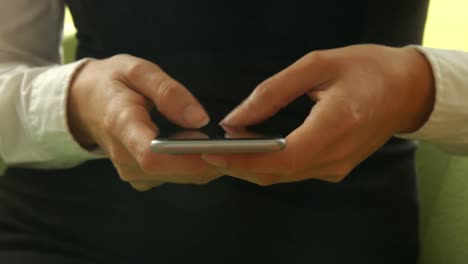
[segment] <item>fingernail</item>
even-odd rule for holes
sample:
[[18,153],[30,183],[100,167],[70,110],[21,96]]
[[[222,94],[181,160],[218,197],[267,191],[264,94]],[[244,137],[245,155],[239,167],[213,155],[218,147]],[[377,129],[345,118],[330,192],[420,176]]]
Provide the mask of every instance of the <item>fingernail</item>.
[[236,121],[236,113],[240,106],[238,106],[232,110],[228,115],[221,120],[219,124],[222,125],[235,125]]
[[209,117],[203,109],[199,106],[195,104],[191,104],[184,109],[184,117],[185,121],[197,127],[202,127],[209,123]]
[[232,112],[230,113],[225,117],[221,120],[219,124],[222,125],[227,125],[231,123],[232,121]]
[[246,106],[248,101],[250,100],[250,96],[245,99],[237,106],[232,110],[230,112],[227,116],[222,119],[222,121],[218,124],[225,125],[229,125],[236,126],[236,122],[239,122],[239,118],[237,113],[238,111]]
[[227,166],[227,162],[223,157],[211,155],[205,155],[207,154],[203,155],[202,154],[202,159],[209,164],[219,168],[226,168]]

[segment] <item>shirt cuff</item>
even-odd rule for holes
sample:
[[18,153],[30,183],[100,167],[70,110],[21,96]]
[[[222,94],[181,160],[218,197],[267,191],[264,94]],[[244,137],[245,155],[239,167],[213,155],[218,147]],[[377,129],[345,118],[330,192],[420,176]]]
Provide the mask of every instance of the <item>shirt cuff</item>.
[[465,152],[468,145],[468,106],[466,103],[468,96],[468,77],[468,69],[467,65],[468,61],[468,53],[459,51],[435,49],[418,46],[411,46],[421,52],[427,59],[432,67],[435,83],[435,101],[432,113],[422,127],[413,133],[396,135],[405,138],[422,140],[434,143],[445,149],[454,149],[451,152]]
[[33,133],[32,138],[36,139],[38,143],[46,152],[50,161],[46,166],[73,167],[87,160],[103,158],[105,157],[101,149],[89,150],[84,149],[74,138],[69,130],[67,118],[67,100],[69,88],[74,74],[91,59],[84,59],[76,62],[58,67],[53,67],[37,77],[32,84],[34,88],[31,94],[31,104],[29,109],[30,123],[30,131]]

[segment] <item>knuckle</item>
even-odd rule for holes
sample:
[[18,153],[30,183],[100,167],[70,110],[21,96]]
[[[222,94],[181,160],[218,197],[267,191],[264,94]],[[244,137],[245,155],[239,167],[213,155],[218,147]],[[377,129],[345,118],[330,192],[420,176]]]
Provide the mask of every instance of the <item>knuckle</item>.
[[140,155],[141,149],[141,144],[138,135],[137,130],[134,128],[128,127],[121,132],[120,140],[123,144],[129,153],[135,156],[134,160],[135,159],[137,159],[137,156]]
[[119,169],[117,169],[118,173],[119,176],[122,181],[130,183],[131,182],[135,179],[134,178],[133,176],[126,173]]
[[223,175],[221,175],[219,172],[213,171],[207,170],[209,171],[204,170],[194,175],[193,179],[191,179],[191,183],[199,185],[202,185],[207,184]]
[[154,72],[154,70],[158,71],[162,71],[161,70],[158,66],[147,61],[143,59],[132,57],[131,62],[127,63],[127,65],[124,71],[124,76],[125,74],[126,78],[132,82],[134,82],[139,79],[149,74]]
[[358,125],[364,117],[364,112],[365,114],[366,110],[364,110],[362,106],[357,103],[349,102],[344,110],[346,114],[346,120],[345,124],[346,124],[351,128],[352,128]]
[[109,107],[107,111],[104,113],[103,124],[103,129],[105,133],[116,136],[120,135],[122,131],[125,131],[125,125],[132,115],[130,109],[126,108],[121,109],[117,110],[118,107]]
[[128,166],[132,164],[131,159],[128,154],[126,150],[121,147],[113,145],[109,147],[108,148],[108,154],[113,163],[118,165],[119,166]]
[[115,119],[115,125],[116,125],[121,128],[122,127],[130,120],[131,120],[133,116],[133,112],[129,107],[125,107],[119,111],[114,111]]
[[341,181],[340,179],[334,176],[331,176],[323,180],[330,183],[340,183]]
[[134,109],[131,107],[125,107],[124,98],[113,98],[108,104],[102,115],[103,115],[103,123],[102,123],[104,131],[110,134],[114,135],[118,135],[123,129],[126,125],[129,120],[133,117],[134,113]]
[[274,87],[279,78],[277,74],[267,79],[258,85],[255,90],[253,96],[256,98],[261,98],[270,103],[270,104],[275,102],[278,100],[274,100],[272,99],[276,99]]
[[108,59],[109,63],[118,64],[120,65],[128,63],[128,61],[131,61],[135,59],[135,57],[129,54],[123,53],[122,54],[118,54],[114,55]]
[[370,116],[372,111],[360,103],[352,101],[347,98],[342,97],[342,98],[337,99],[343,102],[337,106],[336,111],[341,115],[341,120],[337,128],[343,131],[348,131],[356,129],[360,125],[364,123],[366,118]]
[[132,173],[132,170],[129,170],[128,167],[119,164],[113,161],[113,165],[116,170],[118,174],[118,175],[122,181],[130,183],[130,182],[134,182],[138,177],[139,176],[134,174],[136,173]]
[[193,181],[194,184],[199,185],[203,185],[207,184],[212,181],[214,180],[214,178],[205,176],[199,176],[201,177],[196,177]]
[[270,94],[271,88],[273,85],[273,84],[277,78],[276,76],[272,76],[261,83],[256,87],[255,93],[260,96],[267,96]]
[[325,51],[320,50],[316,50],[316,51],[309,52],[309,53],[305,55],[305,57],[309,63],[316,65],[324,65],[329,63],[329,61],[326,56]]
[[136,159],[141,170],[147,174],[151,174],[158,169],[158,164],[155,159],[152,159],[150,153],[147,152],[147,151],[144,151],[140,152],[136,158]]
[[112,108],[108,107],[108,110],[104,112],[103,121],[103,125],[102,123],[103,128],[103,132],[108,135],[113,135],[116,130],[117,132],[117,120],[115,111]]
[[125,109],[117,113],[112,112],[105,115],[103,123],[103,132],[107,135],[111,135],[111,138],[121,143],[116,144],[112,144],[109,148],[109,155],[112,160],[118,163],[123,164],[128,164],[131,159],[129,152],[126,150],[134,150],[138,148],[138,141],[135,137],[132,128],[125,125],[131,117],[131,111]]
[[[295,98],[290,98],[295,95],[288,93],[281,93],[281,96],[278,96],[278,87],[282,86],[281,83],[281,78],[279,74],[278,74],[269,78],[257,86],[253,94],[253,98],[261,98],[265,102],[269,102],[266,104],[260,106],[263,108],[278,110],[284,108],[290,101]],[[251,100],[247,100],[247,103],[251,102]]]
[[271,177],[264,175],[260,175],[262,176],[257,176],[256,182],[259,186],[266,187],[272,185],[274,183]]
[[167,77],[162,80],[160,84],[157,88],[156,95],[156,99],[159,104],[166,102],[170,102],[171,97],[176,93],[179,88],[179,85],[175,81],[168,77]]
[[345,165],[347,164],[343,164],[341,165],[336,167],[334,172],[329,179],[329,181],[335,183],[339,183],[343,181],[348,175],[352,169],[351,166]]
[[143,192],[147,191],[153,188],[154,186],[147,184],[141,183],[137,183],[133,182],[135,183],[129,183],[134,189],[138,191]]
[[144,72],[147,67],[145,62],[142,60],[137,60],[134,62],[130,63],[126,70],[125,71],[125,75],[126,75],[128,79],[133,80],[138,79]]

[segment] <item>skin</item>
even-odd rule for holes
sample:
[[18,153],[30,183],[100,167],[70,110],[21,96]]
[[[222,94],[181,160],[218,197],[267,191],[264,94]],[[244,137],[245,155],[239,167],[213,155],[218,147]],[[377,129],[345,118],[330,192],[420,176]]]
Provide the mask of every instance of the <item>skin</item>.
[[203,154],[203,160],[217,167],[220,172],[261,185],[267,185],[311,179],[318,179],[331,182],[340,182],[348,175],[350,171],[379,148],[395,134],[414,132],[424,124],[431,112],[434,104],[435,90],[432,70],[424,56],[414,48],[392,48],[374,45],[358,45],[338,49],[312,52],[306,55],[289,67],[260,84],[245,101],[230,113],[220,124],[231,126],[248,126],[262,121],[273,115],[299,96],[306,94],[316,103],[301,126],[286,137],[287,147],[283,152],[254,154],[229,154],[223,155]]
[[[208,122],[208,116],[198,102],[187,89],[167,75],[157,66],[147,61],[126,55],[120,55],[104,60],[89,61],[76,75],[71,85],[68,101],[68,120],[71,132],[80,144],[87,148],[98,144],[112,161],[122,179],[138,190],[147,190],[164,182],[204,184],[225,174],[262,185],[314,179],[336,182],[342,181],[351,170],[380,147],[394,134],[413,132],[423,125],[432,111],[435,89],[431,67],[423,55],[413,48],[392,48],[374,45],[358,45],[338,49],[310,52],[292,65],[258,85],[249,97],[221,122],[226,126],[246,126],[258,123],[272,116],[299,96],[306,94],[316,103],[301,126],[286,137],[287,147],[283,152],[270,153],[182,155],[175,156],[152,153],[148,144],[158,133],[157,125],[152,123],[147,110],[153,105],[170,120],[184,127],[193,128],[201,127]],[[185,117],[184,108],[193,104],[190,113],[200,110],[189,122]]]
[[165,182],[203,184],[223,175],[212,166],[202,160],[200,155],[167,155],[154,153],[150,149],[150,143],[158,134],[158,126],[151,121],[148,111],[153,105],[171,121],[183,127],[190,128],[200,128],[209,122],[209,117],[201,105],[185,87],[170,77],[158,66],[145,60],[127,55],[118,55],[108,59],[91,61],[84,65],[75,75],[70,87],[68,99],[68,121],[71,132],[75,138],[83,147],[88,148],[98,145],[109,157],[122,180],[127,182],[136,189],[142,191],[148,190]]

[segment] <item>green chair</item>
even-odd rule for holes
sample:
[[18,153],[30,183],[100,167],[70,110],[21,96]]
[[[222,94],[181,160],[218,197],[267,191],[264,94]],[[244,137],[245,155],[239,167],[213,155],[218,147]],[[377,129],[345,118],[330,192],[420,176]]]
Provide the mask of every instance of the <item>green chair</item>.
[[464,157],[450,156],[442,152],[431,145],[426,144],[422,144],[417,154],[417,170],[419,178],[421,203],[421,253],[420,264],[449,264],[468,263],[468,157]]

